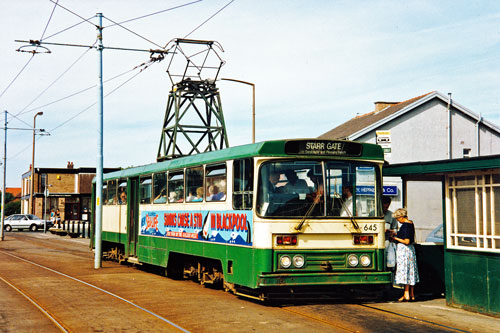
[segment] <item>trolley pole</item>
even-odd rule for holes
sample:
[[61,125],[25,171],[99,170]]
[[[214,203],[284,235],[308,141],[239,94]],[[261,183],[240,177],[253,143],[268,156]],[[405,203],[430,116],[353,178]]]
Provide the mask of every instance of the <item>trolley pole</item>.
[[2,204],[1,211],[0,235],[1,242],[2,241],[4,241],[4,229],[5,207],[5,203],[6,181],[6,161],[7,139],[7,112],[5,109],[4,137],[4,146],[3,167],[3,185],[1,203]]
[[103,79],[102,81],[103,73],[103,68],[102,53],[103,49],[102,34],[102,13],[96,13],[99,20],[97,37],[98,45],[97,49],[99,61],[98,66],[98,77],[99,121],[98,155],[97,158],[96,183],[96,210],[95,215],[96,219],[95,224],[95,253],[94,268],[97,269],[101,268],[102,264],[102,200],[103,174]]

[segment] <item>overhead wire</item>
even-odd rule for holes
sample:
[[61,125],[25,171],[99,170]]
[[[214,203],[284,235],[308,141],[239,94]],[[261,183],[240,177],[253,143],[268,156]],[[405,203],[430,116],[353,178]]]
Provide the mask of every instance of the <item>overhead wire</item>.
[[84,19],[78,23],[77,23],[66,28],[53,34],[41,39],[40,40],[40,41],[49,39],[59,34],[69,30],[79,25],[88,21],[94,17],[96,16],[94,15],[88,18],[89,19]]
[[[83,17],[74,12],[67,8],[59,4],[58,5],[58,0],[57,1],[57,2],[53,0],[48,0],[53,3],[57,6],[61,8],[78,17],[84,21],[90,24],[94,27],[96,27],[96,24],[93,23],[89,20],[91,19],[86,19]],[[94,17],[93,15],[92,17]]]
[[[50,88],[60,79],[75,65],[88,53],[91,48],[88,48],[62,73],[53,81],[39,94],[27,105],[15,115],[19,115],[24,113],[23,112],[37,100]],[[92,44],[92,48],[95,44],[95,42],[93,46]]]
[[54,5],[54,6],[50,15],[47,23],[45,27],[41,37],[40,36],[40,40],[42,40],[47,30],[49,24],[52,18],[54,13],[57,6],[57,3],[60,1],[58,0],[57,0],[55,4]]
[[[14,78],[2,92],[0,95],[0,100],[3,96],[7,91],[13,84],[25,69],[32,60],[34,58],[35,52],[33,52],[31,57],[22,68]],[[60,0],[57,0],[44,29],[43,33],[42,34],[42,39],[44,35],[53,16],[53,14],[57,5],[57,2]],[[53,2],[55,1],[51,0],[49,0]]]
[[224,6],[212,15],[198,26],[185,36],[183,37],[186,38],[192,34],[193,33],[200,28],[210,20],[218,14],[232,3],[235,1],[233,0],[231,0]]
[[[48,103],[29,110],[25,111],[19,115],[35,111],[40,109],[51,105],[67,99],[78,95],[92,89],[96,87],[98,85],[93,85],[91,86],[83,89],[61,98]],[[106,83],[118,78],[136,69],[136,67],[133,68],[128,70],[115,76],[110,78],[103,81],[103,83]]]
[[107,28],[111,27],[115,25],[119,25],[133,21],[151,16],[176,9],[190,5],[203,1],[204,0],[198,0],[180,5],[166,9],[162,10],[149,14],[130,19],[104,27],[102,28]]
[[[68,119],[64,121],[58,125],[47,131],[50,133],[54,132],[56,130],[65,125],[79,116],[90,109],[98,103],[94,102]],[[145,71],[143,69],[132,76],[116,87],[108,93],[104,95],[104,99],[105,98],[112,94],[129,82],[136,77],[141,73]],[[21,149],[14,155],[7,157],[10,159],[14,158],[18,156],[32,146],[32,144],[28,144],[25,148]],[[139,67],[137,66],[133,69],[128,71],[114,77],[113,79],[121,76]],[[37,137],[36,140],[40,140],[40,137]],[[146,69],[151,66],[143,68]],[[90,88],[94,88],[94,86]]]
[[[153,13],[119,23],[114,21],[107,17],[105,18],[115,25],[117,25],[135,35],[165,50],[165,48],[150,40],[121,25],[123,23],[154,15],[163,12],[189,5],[202,1],[203,0],[199,0],[182,5]],[[79,15],[59,4],[58,1],[48,0],[51,2],[65,10],[82,19],[82,22],[68,28],[46,38],[47,39],[78,25],[84,22],[88,22],[94,26],[96,25]],[[52,132],[65,125],[85,112],[98,103],[95,102],[60,124],[48,131]],[[235,0],[231,0],[224,6],[199,25],[183,38],[186,38],[200,28],[223,10],[229,6]],[[154,62],[152,62],[130,78],[125,81],[103,97],[107,97],[122,87],[136,77],[146,69]],[[69,96],[48,104],[46,106],[71,97],[95,87],[95,84],[94,86],[87,88]],[[10,158],[16,157],[30,147],[32,145],[28,145],[26,148],[21,150],[16,154]],[[112,79],[119,77],[143,65],[143,63],[133,69],[118,75]],[[29,62],[27,63],[22,70],[26,67]],[[4,91],[0,96],[0,99],[3,94]],[[34,108],[29,111],[35,110]],[[16,77],[20,75],[19,73]]]
[[166,48],[158,44],[143,36],[142,36],[135,32],[127,28],[116,22],[115,22],[108,17],[104,16],[104,18],[105,18],[116,25],[127,31],[152,44],[162,49],[164,49]]

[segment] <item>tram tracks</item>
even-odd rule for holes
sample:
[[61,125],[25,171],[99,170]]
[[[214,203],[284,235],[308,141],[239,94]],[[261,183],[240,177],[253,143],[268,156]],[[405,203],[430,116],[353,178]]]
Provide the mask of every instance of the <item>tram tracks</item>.
[[50,313],[50,312],[37,302],[25,292],[13,284],[2,277],[0,275],[0,280],[10,287],[26,299],[32,304],[44,315],[59,329],[63,332],[70,332],[65,327],[63,323],[59,322],[57,318]]
[[[56,275],[70,280],[73,282],[83,285],[122,302],[142,312],[146,313],[171,327],[173,331],[189,332],[189,331],[164,317],[127,299],[95,285],[51,268],[22,257],[13,254],[3,250],[0,250],[0,254],[8,256],[24,263],[29,264],[38,268]],[[36,299],[36,296],[31,295],[20,287],[0,275],[0,280],[25,298],[54,323],[54,325],[64,332],[70,331],[61,319],[57,319],[50,309],[50,306],[44,305],[44,302]]]
[[[402,328],[397,332],[410,332],[418,330],[423,330],[437,332],[470,332],[458,328],[424,319],[398,312],[382,309],[375,306],[365,304],[349,303],[344,305],[348,305],[361,309],[357,312],[361,316],[367,316],[366,310],[373,311],[374,317],[379,317],[375,314],[384,314],[377,320],[386,322],[395,321],[399,322]],[[373,327],[366,327],[360,323],[356,323],[354,319],[350,321],[344,317],[342,320],[338,320],[327,318],[327,315],[314,314],[319,307],[328,307],[333,305],[326,303],[318,305],[301,305],[290,307],[281,307],[282,310],[297,316],[299,316],[324,324],[341,331],[350,332],[381,332],[392,331],[389,329],[383,328],[383,324],[376,323],[377,319],[372,320]],[[336,310],[328,311],[327,309],[326,313],[336,313]],[[373,329],[376,327],[382,327],[382,329]],[[411,328],[414,324],[416,328]],[[427,329],[423,328],[424,325]]]

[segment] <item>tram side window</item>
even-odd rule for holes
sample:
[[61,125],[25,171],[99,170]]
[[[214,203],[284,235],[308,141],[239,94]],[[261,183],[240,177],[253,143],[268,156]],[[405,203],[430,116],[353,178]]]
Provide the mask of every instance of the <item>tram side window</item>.
[[248,210],[252,209],[253,193],[253,160],[249,158],[248,159],[236,160],[233,163],[234,176],[233,205],[234,209],[244,210]]
[[153,177],[153,188],[154,198],[153,203],[155,204],[166,203],[167,201],[167,189],[166,187],[167,183],[166,174],[164,173],[155,173]]
[[117,186],[117,181],[115,180],[110,180],[112,181],[108,181],[107,201],[108,206],[109,205],[113,205],[117,204],[117,192],[116,194]]
[[221,164],[219,165],[214,165],[206,167],[205,185],[207,190],[206,193],[206,201],[225,201],[226,199],[227,188],[226,175],[226,164]]
[[151,203],[152,177],[150,176],[140,177],[140,185],[139,189],[140,195],[140,203],[143,204],[149,204]]
[[123,180],[119,180],[118,185],[118,203],[122,205],[126,205],[127,203],[127,180],[125,179],[121,179]]
[[203,185],[203,167],[197,167],[193,168],[186,169],[186,194],[187,192],[186,202],[199,202],[203,201],[204,190]]
[[103,182],[102,193],[103,204],[106,205],[108,203],[107,196],[107,182]]
[[183,171],[177,171],[175,172],[169,172],[168,179],[168,202],[172,203],[179,202],[184,202],[184,175]]

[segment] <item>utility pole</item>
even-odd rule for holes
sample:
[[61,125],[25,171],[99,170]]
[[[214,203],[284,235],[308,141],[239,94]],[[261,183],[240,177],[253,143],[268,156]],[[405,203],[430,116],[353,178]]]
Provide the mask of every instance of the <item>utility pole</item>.
[[3,167],[3,185],[1,203],[2,203],[1,212],[0,234],[0,238],[2,242],[4,239],[4,229],[5,207],[5,203],[6,181],[6,161],[7,139],[7,112],[5,109],[4,137],[4,146]]

